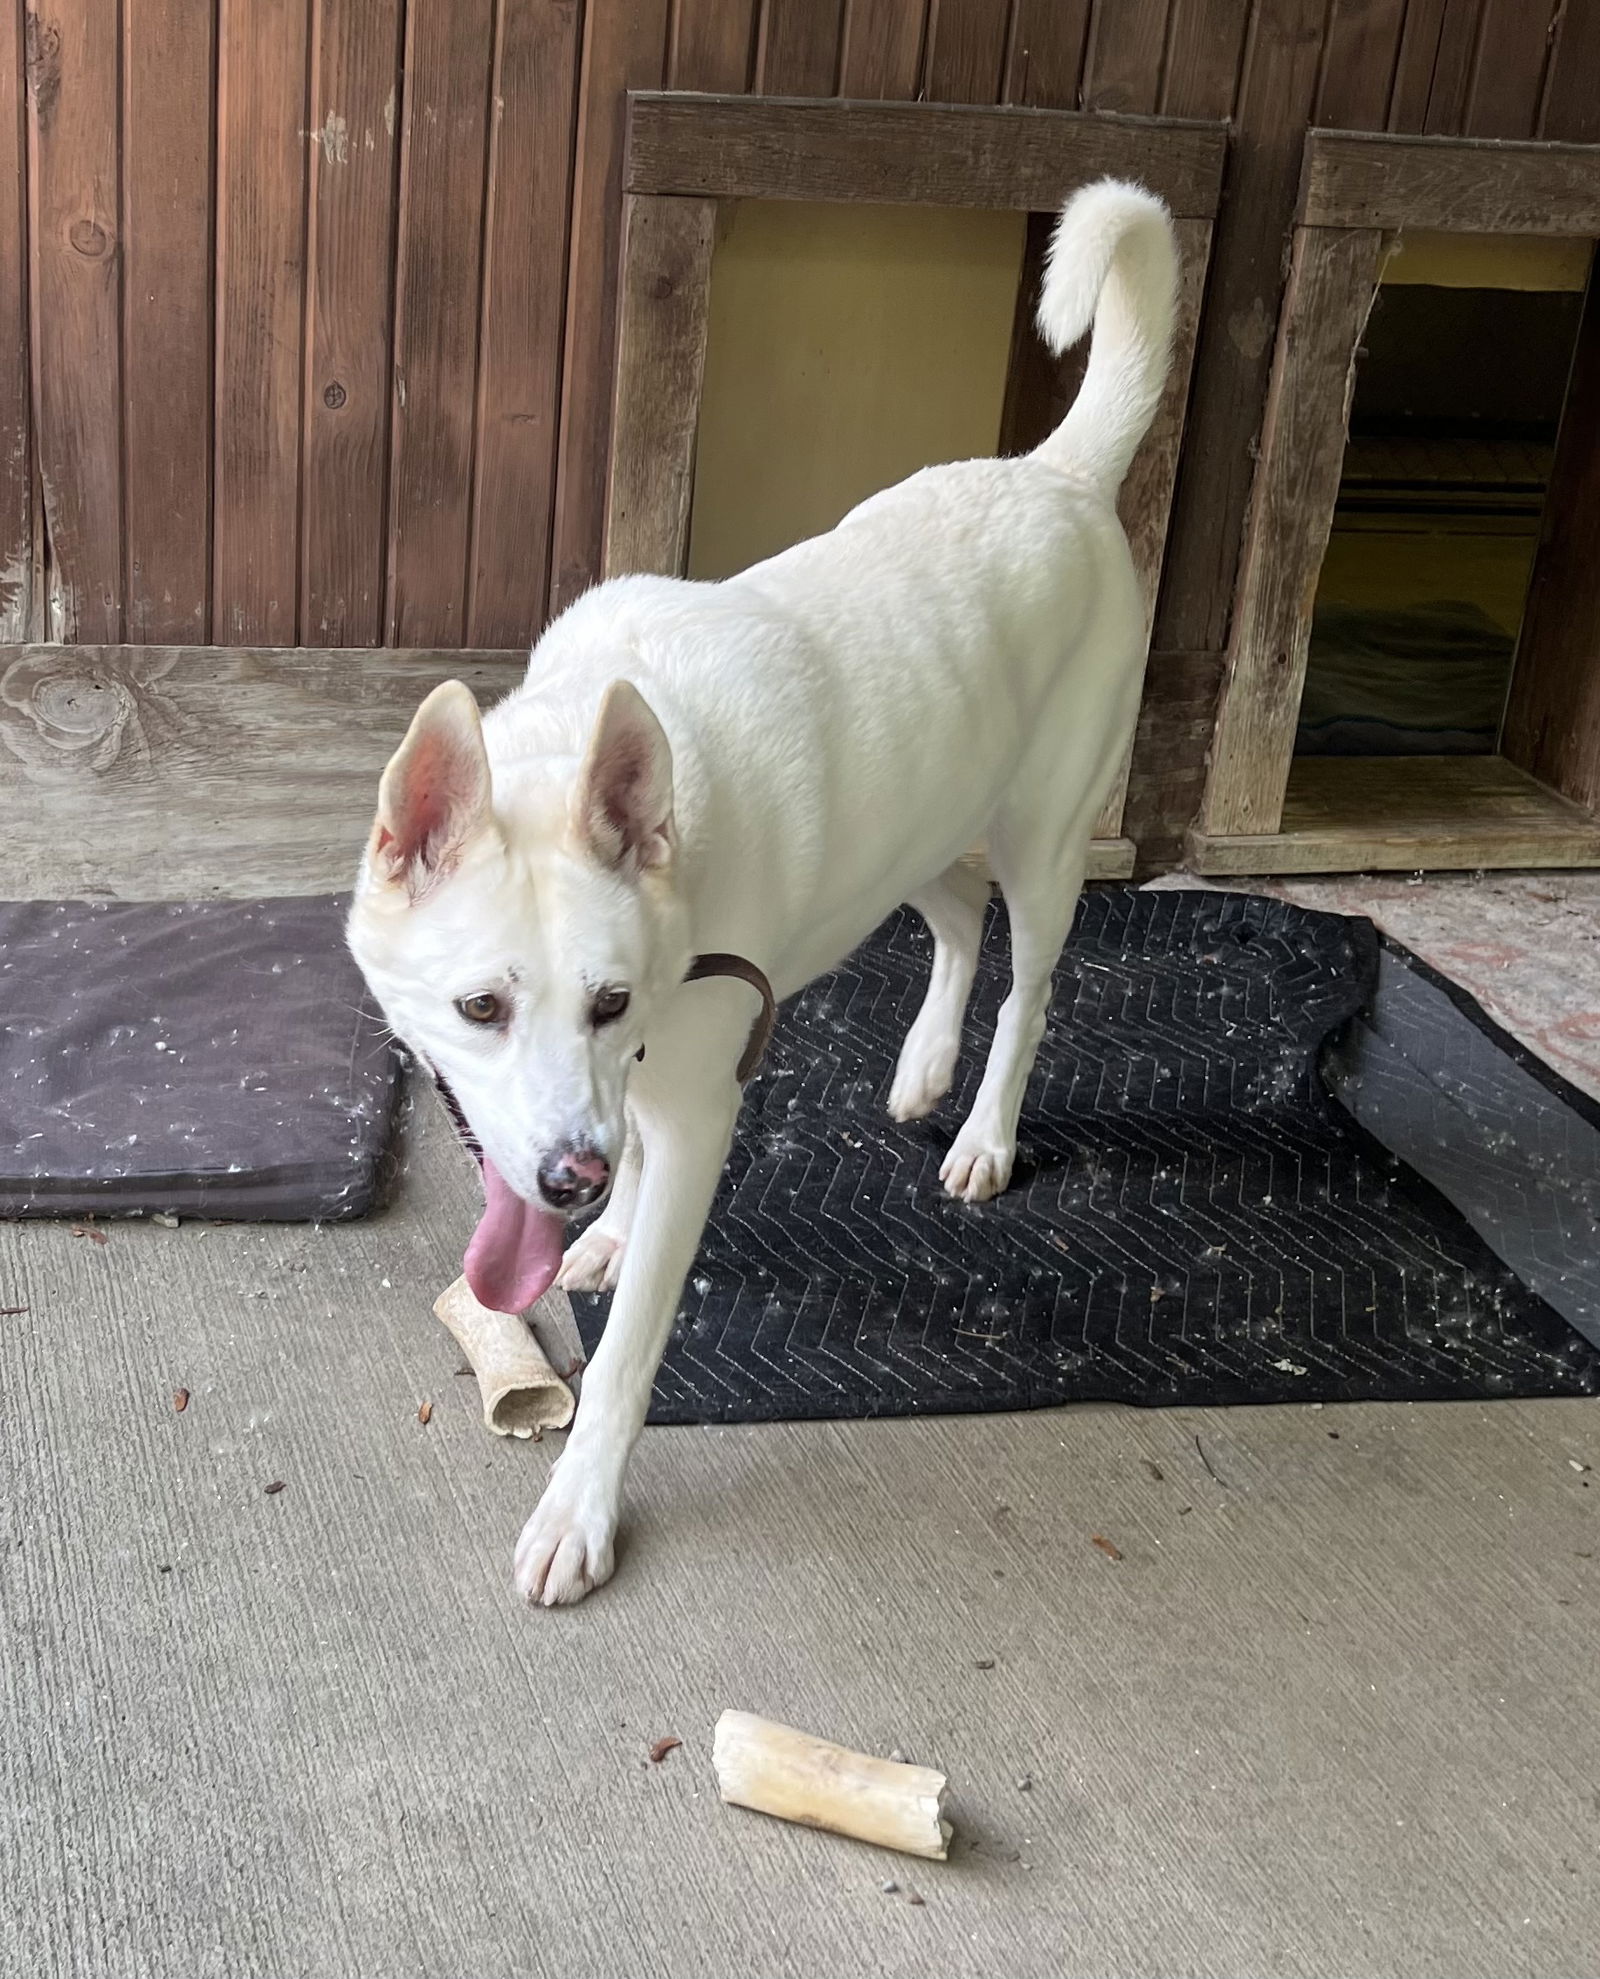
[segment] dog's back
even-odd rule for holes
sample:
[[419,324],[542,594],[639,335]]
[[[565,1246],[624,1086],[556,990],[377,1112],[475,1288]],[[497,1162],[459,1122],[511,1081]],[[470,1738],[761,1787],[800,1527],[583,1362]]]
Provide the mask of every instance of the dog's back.
[[[1177,271],[1169,220],[1159,201],[1137,188],[1106,181],[1079,193],[1059,221],[1039,308],[1041,330],[1058,349],[1094,325],[1084,385],[1062,424],[1031,456],[936,465],[863,502],[835,528],[716,586],[635,577],[600,587],[545,636],[533,675],[537,699],[596,696],[608,671],[635,678],[661,716],[690,789],[690,814],[708,807],[708,839],[737,842],[746,868],[767,875],[760,903],[718,881],[715,896],[786,928],[816,926],[819,897],[859,898],[857,939],[918,880],[984,835],[995,798],[1031,752],[1048,751],[1057,784],[1088,818],[1098,808],[1135,714],[1144,639],[1144,603],[1115,505],[1118,486],[1160,398],[1167,369]],[[801,980],[834,938],[831,916],[821,944],[794,957]],[[761,939],[743,920],[725,938]],[[563,713],[581,732],[588,708]]]

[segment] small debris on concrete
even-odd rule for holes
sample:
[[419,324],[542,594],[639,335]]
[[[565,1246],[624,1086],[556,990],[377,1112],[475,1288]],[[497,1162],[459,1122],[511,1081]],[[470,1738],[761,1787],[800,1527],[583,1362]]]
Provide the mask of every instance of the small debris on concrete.
[[1158,1464],[1147,1458],[1141,1458],[1141,1464],[1153,1482],[1164,1482],[1164,1472]]
[[905,1754],[899,1747],[891,1749],[889,1757],[892,1762],[902,1764],[907,1763]]
[[925,1906],[925,1900],[919,1892],[914,1889],[908,1889],[906,1896],[907,1903],[914,1907],[921,1907]]
[[1588,1472],[1591,1467],[1586,1463],[1576,1459],[1568,1458],[1568,1465],[1575,1472],[1581,1474]]
[[897,1881],[891,1878],[883,1880],[880,1885],[881,1891],[886,1894],[897,1894],[900,1887]]
[[417,1419],[420,1424],[425,1426],[430,1422],[433,1412],[433,1404],[431,1400],[424,1400],[420,1405],[417,1411]]
[[277,1480],[264,1485],[264,1494],[270,1496],[282,1493],[286,1489],[285,1481]]
[[1021,1792],[1028,1792],[1032,1790],[1033,1782],[1031,1774],[1025,1773],[1018,1778],[1016,1784],[1017,1790]]
[[984,1658],[975,1659],[974,1668],[979,1671],[988,1671],[995,1668],[995,1659],[991,1657]]
[[178,1387],[173,1393],[173,1407],[175,1412],[181,1414],[186,1410],[190,1399],[190,1391],[185,1387]]
[[180,1220],[176,1215],[165,1212],[154,1212],[151,1217],[151,1221],[162,1228],[175,1229],[180,1227]]
[[1093,1534],[1091,1538],[1091,1544],[1101,1551],[1112,1561],[1121,1562],[1124,1558],[1122,1551],[1112,1542],[1101,1534]]
[[1215,1469],[1204,1447],[1200,1436],[1197,1432],[1194,1437],[1195,1447],[1204,1467],[1213,1480],[1220,1486],[1226,1488],[1225,1484]]
[[0,1307],[0,1317],[22,1316],[29,1313],[31,1309],[23,1304],[14,1306]]
[[73,1225],[70,1230],[70,1234],[76,1238],[86,1238],[100,1246],[105,1246],[108,1242],[108,1238],[104,1232],[94,1228],[81,1225]]
[[662,1763],[671,1751],[680,1748],[683,1740],[675,1736],[668,1735],[656,1740],[649,1749],[648,1757],[651,1764],[658,1765]]

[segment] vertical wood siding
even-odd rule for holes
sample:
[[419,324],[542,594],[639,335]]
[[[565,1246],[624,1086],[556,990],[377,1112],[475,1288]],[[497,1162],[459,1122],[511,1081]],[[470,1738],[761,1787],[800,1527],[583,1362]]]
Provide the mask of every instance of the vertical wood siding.
[[1227,201],[1217,237],[1155,644],[1182,656],[1185,695],[1225,643],[1305,127],[1311,124],[1516,138],[1600,140],[1600,0],[0,0],[0,639],[243,643],[509,645],[524,642],[599,571],[615,343],[624,92],[640,86],[1081,107],[1237,119]]

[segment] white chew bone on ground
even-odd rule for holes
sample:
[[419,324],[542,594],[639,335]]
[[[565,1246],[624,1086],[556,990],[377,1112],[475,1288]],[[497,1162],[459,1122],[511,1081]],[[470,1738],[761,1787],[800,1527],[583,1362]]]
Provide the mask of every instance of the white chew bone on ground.
[[722,1800],[783,1819],[827,1830],[919,1857],[944,1860],[953,1830],[942,1816],[947,1777],[931,1769],[868,1756],[748,1713],[725,1710],[715,1728],[713,1758]]
[[518,1315],[494,1310],[479,1303],[462,1276],[437,1299],[433,1311],[453,1335],[478,1377],[486,1427],[494,1433],[526,1439],[540,1435],[545,1428],[564,1428],[572,1419],[576,1405],[571,1390],[549,1363],[526,1323]]

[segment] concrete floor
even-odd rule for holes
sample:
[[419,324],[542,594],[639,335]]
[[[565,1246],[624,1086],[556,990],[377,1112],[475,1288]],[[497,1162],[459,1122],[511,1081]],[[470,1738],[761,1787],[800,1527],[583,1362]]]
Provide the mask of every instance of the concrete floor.
[[[454,1270],[472,1210],[470,1176],[430,1117],[394,1211],[336,1231],[111,1225],[103,1246],[53,1223],[2,1228],[0,1343],[0,1975],[224,1976],[783,1975],[1569,1975],[1595,1971],[1600,1937],[1600,1730],[1593,1648],[1600,1631],[1600,1413],[1589,1403],[1152,1412],[1082,1408],[1020,1417],[648,1432],[636,1461],[618,1578],[575,1612],[527,1612],[510,1594],[510,1551],[552,1450],[491,1440],[430,1299]],[[947,1769],[959,1837],[948,1865],[915,1863],[720,1805],[709,1766],[712,1724],[731,1705]],[[645,1752],[667,1733],[684,1740],[659,1766]]]

